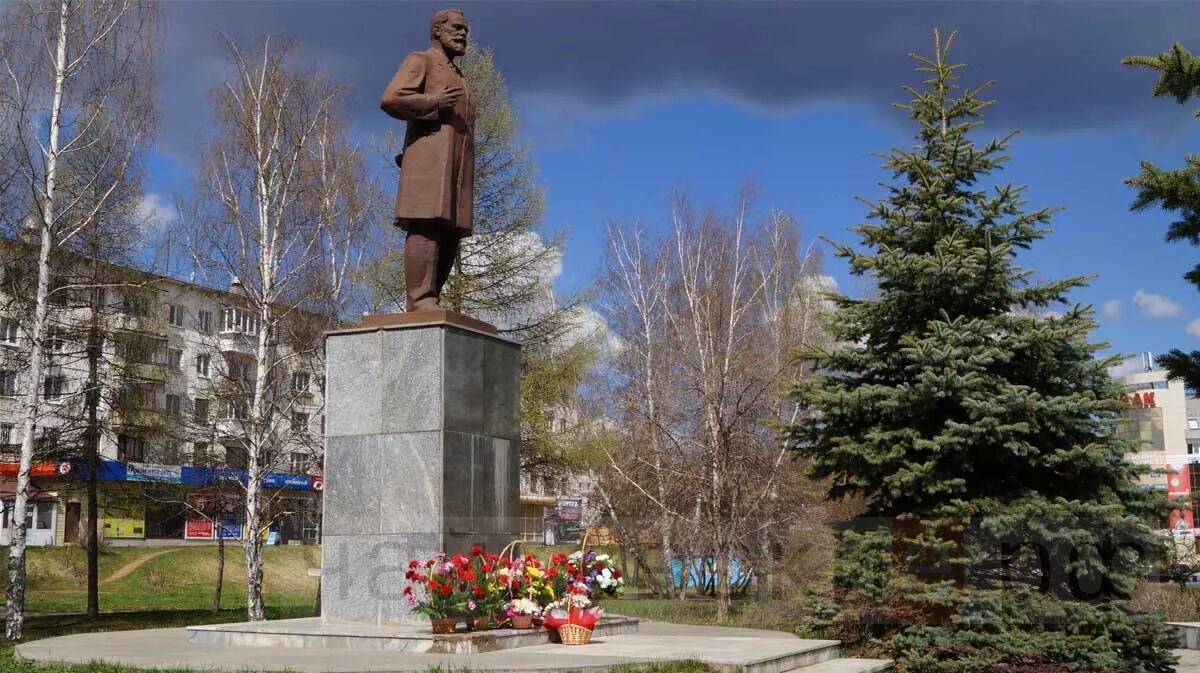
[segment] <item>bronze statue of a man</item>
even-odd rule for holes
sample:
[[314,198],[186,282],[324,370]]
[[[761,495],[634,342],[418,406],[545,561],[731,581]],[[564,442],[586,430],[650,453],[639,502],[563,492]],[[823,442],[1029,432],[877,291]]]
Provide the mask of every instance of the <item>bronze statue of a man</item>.
[[461,239],[472,234],[474,146],[474,104],[463,75],[453,60],[466,52],[469,26],[461,10],[449,9],[437,12],[430,23],[430,48],[407,55],[382,95],[381,108],[391,116],[408,122],[403,151],[397,158],[400,171],[394,224],[406,232],[405,273],[408,311],[439,309],[438,299],[454,265]]

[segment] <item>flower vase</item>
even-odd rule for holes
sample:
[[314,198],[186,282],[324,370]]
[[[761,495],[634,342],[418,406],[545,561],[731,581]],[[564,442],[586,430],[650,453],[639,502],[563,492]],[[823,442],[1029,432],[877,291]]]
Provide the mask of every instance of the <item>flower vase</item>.
[[482,631],[490,629],[490,616],[486,615],[478,615],[476,616],[472,616],[469,620],[469,629],[475,631]]
[[511,618],[511,627],[514,629],[532,629],[532,616],[525,614],[514,614]]
[[451,617],[443,618],[431,618],[432,632],[436,635],[443,635],[455,633],[458,619]]

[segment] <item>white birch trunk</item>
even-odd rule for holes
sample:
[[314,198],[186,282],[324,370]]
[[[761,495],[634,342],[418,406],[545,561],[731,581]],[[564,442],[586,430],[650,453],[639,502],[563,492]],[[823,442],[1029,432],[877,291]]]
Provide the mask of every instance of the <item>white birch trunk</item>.
[[31,351],[28,388],[25,392],[23,403],[22,436],[11,529],[8,569],[8,586],[6,594],[6,637],[10,642],[23,638],[26,571],[26,549],[27,527],[25,523],[35,438],[34,434],[40,411],[39,396],[45,356],[44,341],[48,311],[48,289],[50,278],[50,253],[54,243],[53,234],[56,216],[56,185],[60,142],[64,84],[66,79],[69,8],[67,0],[61,0],[54,65],[54,94],[48,131],[48,149],[45,155],[46,167],[39,242],[38,271],[34,318],[29,334]]

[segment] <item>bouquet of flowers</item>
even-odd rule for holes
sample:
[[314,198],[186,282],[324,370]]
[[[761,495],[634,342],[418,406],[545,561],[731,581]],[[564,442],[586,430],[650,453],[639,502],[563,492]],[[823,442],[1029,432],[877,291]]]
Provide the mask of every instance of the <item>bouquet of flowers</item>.
[[481,546],[472,547],[468,570],[460,575],[467,584],[468,596],[466,606],[470,614],[477,617],[487,617],[500,613],[508,599],[508,587],[500,579],[497,573],[499,557],[493,554],[485,554]]
[[469,561],[460,555],[448,559],[444,553],[438,553],[434,558],[424,561],[411,561],[405,576],[410,584],[402,590],[409,605],[414,607],[415,611],[435,620],[451,618],[461,614],[467,609],[468,593],[464,585],[463,573],[468,570]]
[[526,598],[518,598],[509,602],[507,610],[510,615],[520,615],[535,616],[541,614],[542,608],[533,600]]
[[621,594],[624,589],[624,579],[619,569],[613,564],[610,556],[592,551],[577,551],[570,554],[557,554],[550,559],[554,566],[562,569],[560,574],[564,576],[564,580],[556,584],[555,588],[561,596],[570,591],[578,595],[585,594],[596,600]]

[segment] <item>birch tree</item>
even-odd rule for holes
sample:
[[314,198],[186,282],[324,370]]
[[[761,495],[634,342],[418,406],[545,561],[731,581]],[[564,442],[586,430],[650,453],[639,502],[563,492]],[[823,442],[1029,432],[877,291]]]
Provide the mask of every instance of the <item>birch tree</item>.
[[294,67],[288,41],[268,36],[251,52],[226,38],[231,76],[214,94],[214,121],[219,131],[207,147],[193,204],[185,210],[193,215],[187,243],[199,274],[209,285],[234,281],[241,300],[225,309],[218,348],[227,355],[218,365],[222,386],[216,396],[224,401],[226,422],[239,442],[226,448],[245,455],[244,512],[248,619],[263,620],[263,534],[271,522],[262,479],[277,466],[287,448],[305,439],[304,428],[291,428],[307,392],[294,385],[297,374],[316,386],[322,333],[347,305],[350,282],[363,255],[362,245],[372,209],[359,190],[369,188],[358,151],[347,142],[339,119],[342,88],[315,72]]
[[[782,536],[797,518],[795,488],[804,486],[770,420],[792,407],[781,401],[776,390],[789,361],[786,353],[802,339],[815,337],[820,330],[801,331],[816,324],[814,294],[820,265],[811,248],[802,256],[794,236],[795,223],[778,211],[763,219],[752,218],[749,192],[742,194],[732,215],[694,210],[686,198],[675,198],[666,235],[652,238],[642,226],[610,228],[604,284],[604,315],[624,346],[613,368],[614,416],[621,419],[624,439],[609,451],[611,471],[630,488],[608,490],[634,496],[621,504],[607,496],[607,507],[622,516],[648,505],[655,510],[664,584],[675,583],[673,563],[679,558],[679,596],[685,596],[693,572],[700,585],[711,581],[719,621],[727,620],[732,591],[745,587],[753,564],[773,557],[771,530]],[[741,559],[737,588],[731,582],[734,558]]]
[[[139,161],[153,126],[152,67],[156,35],[154,5],[137,0],[26,0],[7,9],[1,36],[3,114],[12,126],[13,164],[7,186],[19,190],[18,197],[5,199],[9,228],[24,227],[36,250],[36,283],[23,331],[29,346],[28,388],[23,392],[21,446],[15,497],[15,511],[23,513],[27,502],[36,426],[42,412],[39,393],[45,365],[51,288],[51,257],[95,222],[97,215],[125,187],[129,174],[124,168]],[[9,552],[6,621],[6,638],[16,640],[23,637],[26,529],[24,516],[14,516]],[[97,162],[75,161],[82,156],[101,159]],[[64,187],[72,182],[78,189]]]

